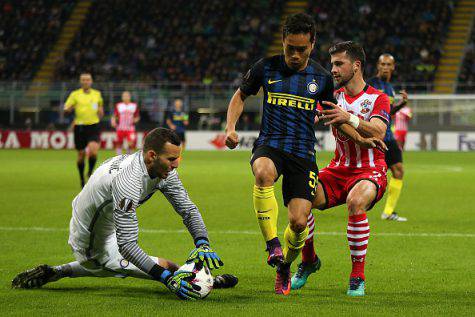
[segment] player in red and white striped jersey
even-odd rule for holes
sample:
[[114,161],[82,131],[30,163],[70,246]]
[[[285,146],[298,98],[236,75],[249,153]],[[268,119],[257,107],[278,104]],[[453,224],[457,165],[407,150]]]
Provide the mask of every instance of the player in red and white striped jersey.
[[138,104],[131,102],[131,93],[125,90],[122,94],[122,102],[116,104],[114,114],[111,119],[111,126],[116,129],[116,149],[117,155],[122,154],[122,148],[124,139],[128,140],[127,141],[127,153],[129,154],[135,147],[136,138],[135,125],[140,119]]
[[404,148],[409,122],[412,118],[412,111],[410,107],[406,106],[400,110],[395,114],[394,135],[396,140],[398,144],[402,151]]
[[[328,166],[320,170],[318,177],[319,183],[312,207],[322,210],[346,203],[349,215],[347,229],[347,236],[352,263],[352,271],[350,275],[350,283],[347,294],[351,296],[363,296],[365,291],[365,278],[364,271],[366,251],[369,237],[369,226],[366,214],[383,195],[387,184],[386,175],[387,167],[385,161],[384,150],[377,148],[366,148],[359,145],[353,139],[341,132],[340,124],[351,124],[361,136],[376,138],[380,145],[383,141],[389,119],[390,105],[389,98],[383,93],[366,84],[363,78],[362,69],[364,69],[365,55],[363,48],[359,44],[352,42],[341,42],[330,48],[332,68],[332,75],[341,88],[335,91],[335,95],[338,105],[327,102],[323,102],[329,109],[322,111],[325,125],[331,125],[336,141],[336,148],[334,157]],[[310,234],[302,251],[302,262],[299,266],[298,272],[292,277],[292,288],[297,289],[304,285],[309,275],[319,269],[321,263],[314,250],[313,239]],[[307,223],[309,227],[314,227],[314,218],[311,213]]]

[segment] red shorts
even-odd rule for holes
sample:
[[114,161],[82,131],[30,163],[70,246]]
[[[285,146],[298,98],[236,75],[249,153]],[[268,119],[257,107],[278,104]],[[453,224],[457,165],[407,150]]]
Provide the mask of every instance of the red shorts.
[[328,166],[319,171],[318,179],[322,184],[327,202],[325,209],[340,205],[345,204],[349,192],[360,180],[368,180],[374,183],[377,188],[377,193],[376,197],[368,209],[369,210],[383,197],[387,184],[387,166],[380,166],[365,168],[359,168],[340,166],[337,167],[333,166]]
[[395,130],[394,133],[395,139],[403,144],[405,143],[406,139],[407,131]]
[[130,143],[135,142],[136,138],[136,132],[134,131],[122,131],[118,130],[116,133],[116,141],[119,146],[120,146],[124,143],[123,142],[125,138],[129,144]]

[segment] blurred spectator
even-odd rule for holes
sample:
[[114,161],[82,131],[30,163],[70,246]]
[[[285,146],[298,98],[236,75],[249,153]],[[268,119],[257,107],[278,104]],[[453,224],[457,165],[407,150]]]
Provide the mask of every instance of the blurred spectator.
[[28,80],[32,79],[37,69],[53,46],[59,35],[63,24],[68,19],[76,1],[70,0],[14,0],[8,1],[0,1],[0,80]]
[[374,66],[379,55],[385,52],[391,53],[395,57],[397,64],[394,81],[399,82],[427,83],[433,81],[437,64],[448,27],[453,7],[453,1],[442,0],[438,1],[424,1],[402,0],[398,1],[372,0],[364,0],[358,1],[343,0],[339,1],[312,1],[309,10],[315,17],[317,22],[317,46],[313,56],[329,68],[328,46],[333,43],[344,40],[352,40],[360,42],[365,49],[367,56],[366,76],[372,76],[376,71]]
[[163,0],[148,0],[136,1],[132,7],[127,1],[103,0],[96,3],[80,33],[76,38],[60,67],[57,73],[57,78],[63,80],[74,78],[79,70],[88,70],[93,72],[98,81],[158,81],[163,80],[187,82],[201,82],[208,84],[218,81],[232,81],[239,77],[241,73],[248,65],[265,52],[272,39],[273,33],[279,30],[280,18],[284,0],[232,1],[211,0],[207,1]]
[[464,59],[458,80],[458,84],[457,92],[466,93],[475,93],[475,32],[475,25],[474,25],[471,32],[470,42],[465,49],[465,55]]

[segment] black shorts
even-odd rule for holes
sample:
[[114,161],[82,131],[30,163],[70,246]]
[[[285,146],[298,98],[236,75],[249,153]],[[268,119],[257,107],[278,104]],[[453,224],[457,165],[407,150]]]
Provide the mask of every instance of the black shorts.
[[316,163],[290,154],[278,149],[263,145],[253,149],[253,154],[250,161],[251,167],[256,159],[262,157],[266,157],[272,160],[276,168],[278,174],[275,180],[276,182],[281,175],[283,175],[282,191],[284,203],[286,207],[292,198],[302,198],[313,202],[317,187],[318,168]]
[[94,124],[90,125],[74,125],[74,141],[76,150],[81,150],[85,149],[88,143],[93,141],[100,142],[100,131],[99,124]]
[[402,152],[398,145],[396,140],[392,138],[392,140],[385,142],[385,143],[388,148],[387,152],[385,154],[385,160],[388,167],[388,168],[393,165],[397,163],[402,163]]
[[175,132],[178,136],[181,142],[186,142],[185,133],[186,132],[176,132],[175,130]]

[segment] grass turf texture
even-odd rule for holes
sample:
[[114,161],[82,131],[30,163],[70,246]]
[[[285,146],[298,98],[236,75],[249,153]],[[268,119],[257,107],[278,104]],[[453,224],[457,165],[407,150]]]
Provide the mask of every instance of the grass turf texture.
[[[349,298],[346,294],[350,265],[346,234],[347,215],[344,207],[317,213],[317,248],[324,265],[302,290],[294,291],[287,297],[273,295],[274,271],[265,264],[265,246],[256,223],[251,197],[253,180],[248,163],[249,152],[186,152],[179,171],[184,184],[194,202],[199,206],[208,228],[212,245],[226,264],[218,273],[235,273],[241,281],[234,290],[215,290],[205,301],[189,302],[179,301],[160,283],[135,279],[90,278],[66,279],[50,284],[39,290],[10,290],[10,281],[19,272],[43,263],[58,264],[73,260],[67,241],[67,228],[71,212],[71,201],[80,189],[75,164],[75,151],[1,150],[0,155],[0,199],[2,206],[0,217],[0,312],[1,316],[30,314],[79,315],[89,314],[118,316],[129,315],[251,315],[259,312],[265,315],[357,315],[361,316],[408,315],[474,315],[475,224],[471,199],[475,193],[475,153],[405,153],[406,178],[397,211],[410,219],[407,223],[394,223],[380,220],[384,199],[368,214],[371,230],[366,267],[367,295],[363,298]],[[148,253],[171,259],[182,264],[193,245],[188,232],[177,231],[185,227],[161,194],[157,194],[137,211],[141,229],[156,229],[141,232],[139,243]],[[286,224],[286,211],[283,207],[279,184],[276,188],[280,205],[279,232],[281,237]],[[329,161],[331,153],[322,153],[318,160],[321,167]],[[427,233],[456,233],[460,236],[423,236]],[[100,162],[114,153],[102,151],[100,155]],[[51,228],[51,231],[31,230],[32,227]]]

